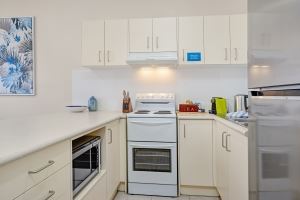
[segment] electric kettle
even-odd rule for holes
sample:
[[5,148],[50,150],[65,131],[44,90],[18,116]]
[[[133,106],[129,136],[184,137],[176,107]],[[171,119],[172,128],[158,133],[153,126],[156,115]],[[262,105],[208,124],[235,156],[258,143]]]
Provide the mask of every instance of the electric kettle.
[[247,112],[248,108],[248,95],[242,94],[237,94],[239,95],[235,95],[234,98],[234,112],[243,111]]

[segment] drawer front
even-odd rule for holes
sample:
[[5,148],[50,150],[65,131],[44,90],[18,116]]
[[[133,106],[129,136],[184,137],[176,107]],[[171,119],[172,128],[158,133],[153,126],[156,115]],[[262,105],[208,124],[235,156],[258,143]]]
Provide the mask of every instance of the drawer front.
[[128,118],[128,140],[131,141],[136,141],[153,142],[157,141],[162,142],[176,142],[177,140],[176,119],[174,118]]
[[46,200],[50,199],[55,200],[71,200],[71,165],[69,164],[57,172],[56,173],[29,190],[25,193],[17,198],[15,199],[18,200]]
[[70,141],[66,141],[56,144],[29,155],[0,167],[0,200],[10,200],[15,198],[26,191],[39,183],[62,168],[66,165],[71,162],[71,150]]

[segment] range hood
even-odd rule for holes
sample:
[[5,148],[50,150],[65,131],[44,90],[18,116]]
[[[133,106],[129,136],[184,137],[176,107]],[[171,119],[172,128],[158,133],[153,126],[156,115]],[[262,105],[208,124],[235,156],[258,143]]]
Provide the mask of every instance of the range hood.
[[161,65],[176,66],[178,62],[178,58],[177,51],[174,51],[170,52],[130,52],[128,55],[127,62],[129,65],[138,66],[157,65]]

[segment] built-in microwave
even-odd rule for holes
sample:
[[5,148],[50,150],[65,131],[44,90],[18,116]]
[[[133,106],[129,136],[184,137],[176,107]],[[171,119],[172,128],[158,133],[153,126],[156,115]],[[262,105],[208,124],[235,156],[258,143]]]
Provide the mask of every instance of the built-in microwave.
[[72,156],[73,162],[72,160],[73,182],[73,196],[77,195],[95,176],[99,173],[101,164],[101,138],[98,136],[84,136],[77,139],[72,142]]

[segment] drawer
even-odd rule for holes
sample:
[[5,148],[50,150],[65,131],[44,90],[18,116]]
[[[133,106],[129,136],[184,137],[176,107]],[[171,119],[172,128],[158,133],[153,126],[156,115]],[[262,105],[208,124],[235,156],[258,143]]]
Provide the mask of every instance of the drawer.
[[10,200],[15,198],[26,191],[39,183],[62,168],[66,165],[71,162],[71,150],[70,141],[64,141],[28,155],[22,158],[15,161],[9,163],[0,167],[0,200]]
[[51,176],[46,179],[17,198],[14,200],[49,200],[47,199],[56,200],[71,200],[71,165],[69,164]]
[[177,140],[176,118],[128,118],[127,122],[128,124],[128,140],[131,141],[135,141],[154,142],[158,141],[159,142],[176,142]]

